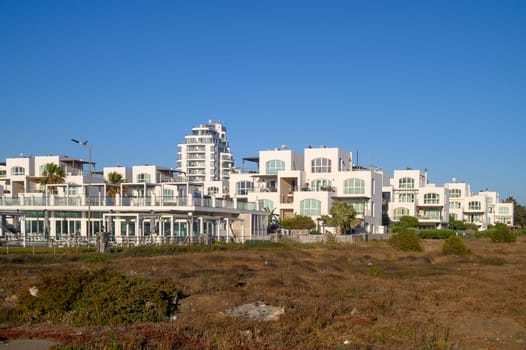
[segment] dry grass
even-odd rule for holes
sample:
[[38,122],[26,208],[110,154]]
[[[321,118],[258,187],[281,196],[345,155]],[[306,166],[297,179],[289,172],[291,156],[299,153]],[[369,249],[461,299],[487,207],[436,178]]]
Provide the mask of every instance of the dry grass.
[[[526,279],[525,236],[513,243],[496,244],[487,239],[465,241],[472,254],[465,256],[446,256],[441,253],[442,241],[424,241],[424,252],[399,252],[383,242],[363,242],[350,245],[294,246],[289,249],[225,250],[202,252],[185,252],[159,257],[136,257],[114,256],[105,264],[70,261],[53,264],[3,263],[0,289],[4,307],[14,305],[16,292],[28,287],[44,272],[58,272],[70,269],[93,269],[103,266],[125,274],[152,279],[171,278],[187,296],[180,301],[176,320],[170,323],[109,327],[87,327],[77,328],[55,325],[16,325],[4,323],[0,331],[0,337],[8,338],[35,337],[50,337],[73,349],[380,349],[526,349],[526,302],[523,297]],[[251,321],[220,314],[225,310],[256,301],[285,308],[285,314],[277,321]]]

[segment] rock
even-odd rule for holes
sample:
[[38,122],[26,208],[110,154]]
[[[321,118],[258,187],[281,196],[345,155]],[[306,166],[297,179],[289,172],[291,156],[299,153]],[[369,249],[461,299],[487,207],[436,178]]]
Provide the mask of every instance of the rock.
[[266,321],[273,320],[277,320],[280,315],[284,314],[285,310],[281,307],[277,307],[268,305],[260,301],[255,301],[257,302],[242,305],[235,308],[230,309],[223,312],[223,314],[254,320]]
[[29,288],[29,292],[31,296],[36,297],[38,296],[38,292],[39,292],[38,288],[36,286],[32,286],[34,287]]

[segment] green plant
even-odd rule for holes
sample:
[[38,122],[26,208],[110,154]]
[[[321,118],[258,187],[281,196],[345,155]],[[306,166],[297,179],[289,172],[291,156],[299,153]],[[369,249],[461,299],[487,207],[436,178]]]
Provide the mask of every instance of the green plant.
[[163,321],[175,311],[176,306],[175,299],[184,295],[172,283],[166,280],[159,280],[151,281],[134,277],[126,276],[104,269],[93,271],[71,271],[67,273],[44,275],[36,285],[32,292],[24,291],[19,295],[17,308],[20,321],[63,323],[77,325],[113,325],[128,324],[138,322],[158,322]]
[[420,229],[419,234],[420,238],[425,239],[445,239],[451,236],[455,236],[456,234],[455,230],[449,229]]
[[417,235],[417,234],[406,228],[397,234],[390,238],[388,242],[393,248],[404,251],[423,251],[422,243],[421,239]]
[[286,229],[304,229],[308,230],[313,229],[317,226],[316,225],[312,218],[310,216],[296,215],[294,216],[289,218],[285,218],[281,220],[281,227],[285,228]]
[[380,276],[384,274],[384,270],[381,266],[377,265],[372,265],[368,270],[369,275],[372,276],[376,277]]
[[488,234],[492,241],[498,243],[505,243],[514,242],[516,239],[516,235],[511,231],[507,225],[501,223],[497,223],[494,229],[490,230],[488,230]]
[[465,255],[469,253],[469,250],[463,241],[457,236],[449,236],[449,237],[445,239],[442,249],[443,254],[448,255]]

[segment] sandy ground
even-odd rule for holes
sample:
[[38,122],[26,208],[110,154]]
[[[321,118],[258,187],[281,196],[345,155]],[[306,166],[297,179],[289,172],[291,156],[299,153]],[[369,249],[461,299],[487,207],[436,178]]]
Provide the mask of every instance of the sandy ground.
[[46,350],[50,349],[58,343],[49,340],[41,339],[15,339],[17,340],[12,340],[0,342],[0,350]]

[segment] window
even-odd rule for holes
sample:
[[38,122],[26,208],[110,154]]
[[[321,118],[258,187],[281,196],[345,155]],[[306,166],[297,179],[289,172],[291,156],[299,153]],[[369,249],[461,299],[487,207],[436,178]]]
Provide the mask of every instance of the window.
[[174,191],[173,189],[169,189],[165,188],[164,190],[163,188],[163,196],[164,198],[173,199],[174,195]]
[[403,216],[408,216],[409,214],[409,209],[405,208],[395,208],[394,211],[394,220],[398,220]]
[[440,198],[439,194],[435,193],[427,193],[425,194],[424,195],[424,204],[439,204]]
[[509,208],[507,207],[499,207],[498,210],[498,214],[509,214]]
[[363,215],[365,211],[365,203],[363,202],[350,202],[349,204],[352,206],[355,211],[356,214],[361,214]]
[[69,186],[67,188],[67,194],[70,195],[78,195],[78,188],[79,186],[75,184],[69,184]]
[[436,220],[440,219],[440,211],[438,210],[425,210],[422,215],[423,219],[432,220]]
[[266,174],[270,175],[272,174],[276,174],[280,171],[286,170],[285,169],[285,162],[280,160],[271,160],[266,162]]
[[451,213],[449,214],[450,220],[457,220],[458,217],[457,214],[453,213]]
[[365,181],[361,179],[355,178],[349,178],[351,179],[346,179],[344,182],[344,193],[347,194],[364,194],[365,192]]
[[324,179],[322,179],[312,180],[310,189],[313,191],[325,191],[330,189],[331,187],[331,181]]
[[481,210],[481,203],[478,201],[472,201],[468,203],[468,209],[471,210]]
[[461,190],[459,189],[450,189],[449,192],[451,198],[457,198],[461,197]]
[[399,202],[406,203],[413,203],[414,201],[414,194],[412,193],[403,193],[399,194]]
[[509,225],[511,225],[511,217],[507,216],[497,216],[495,220],[497,224],[498,223],[501,223]]
[[265,199],[263,199],[258,201],[260,211],[261,210],[263,210],[265,208],[271,211],[275,208],[274,205],[273,201]]
[[451,201],[449,204],[450,209],[460,209],[461,207],[461,203],[457,201]]
[[406,188],[410,189],[414,188],[414,179],[409,177],[404,177],[399,179],[399,188]]
[[246,195],[253,190],[253,183],[248,181],[241,181],[236,183],[236,194],[239,195]]
[[25,168],[18,166],[14,166],[16,167],[11,168],[11,175],[16,176],[21,175],[25,175]]
[[214,195],[218,193],[219,193],[219,188],[214,186],[210,186],[212,187],[208,187],[207,193],[209,194],[207,195]]
[[145,173],[141,173],[137,175],[137,182],[140,183],[151,183],[151,178],[150,174]]
[[305,199],[300,202],[300,213],[301,215],[310,216],[320,216],[321,214],[321,201],[314,199]]
[[331,160],[327,158],[317,158],[312,160],[311,165],[312,165],[311,170],[312,173],[327,173],[331,172]]

